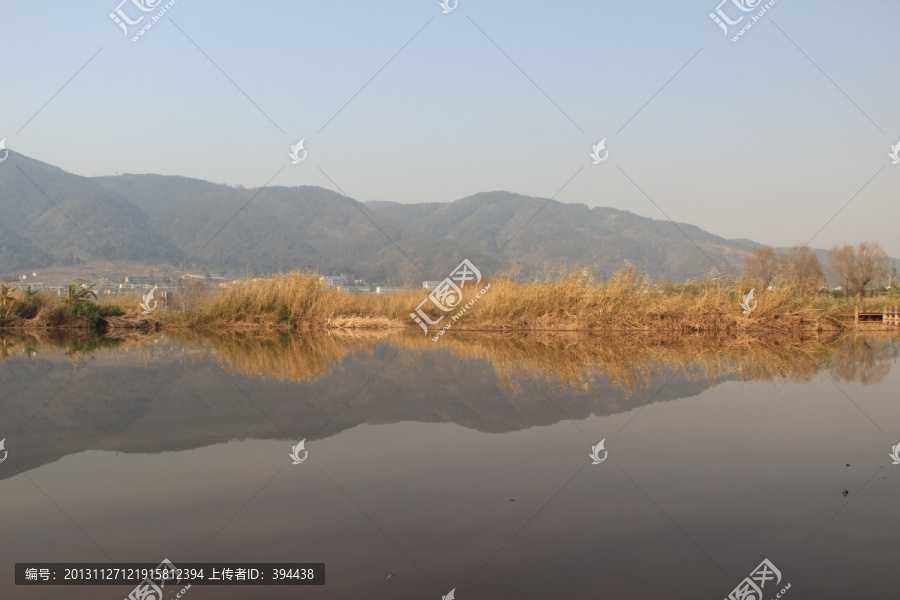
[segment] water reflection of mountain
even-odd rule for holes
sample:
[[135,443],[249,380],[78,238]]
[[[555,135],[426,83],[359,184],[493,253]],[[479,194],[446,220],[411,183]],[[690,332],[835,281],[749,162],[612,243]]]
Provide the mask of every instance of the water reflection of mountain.
[[0,425],[12,460],[0,468],[0,477],[9,477],[17,468],[30,469],[87,449],[148,453],[188,449],[239,439],[313,439],[330,436],[363,423],[450,422],[480,431],[498,433],[627,411],[648,403],[694,396],[721,381],[737,379],[808,379],[825,367],[838,378],[873,383],[886,374],[899,346],[886,338],[847,338],[826,340],[713,340],[698,338],[563,336],[495,336],[471,334],[445,338],[437,345],[412,336],[298,336],[171,339],[165,337],[104,342],[108,347],[92,347],[91,340],[42,340],[34,338],[2,338],[0,373]]

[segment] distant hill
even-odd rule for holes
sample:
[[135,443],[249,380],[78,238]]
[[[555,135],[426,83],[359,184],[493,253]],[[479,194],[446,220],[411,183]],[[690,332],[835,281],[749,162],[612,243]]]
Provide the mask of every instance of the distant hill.
[[[41,267],[70,264],[78,257],[101,257],[105,254],[113,259],[153,262],[176,262],[180,254],[177,248],[167,243],[146,220],[141,210],[130,202],[93,179],[70,174],[58,168],[10,152],[9,157],[0,167],[0,233],[14,232],[16,238],[9,243],[5,234],[0,244],[0,272],[9,272],[25,267]],[[7,250],[8,246],[19,251]]]
[[51,263],[52,259],[47,253],[30,241],[4,225],[0,222],[0,272],[4,271],[3,266],[9,265],[11,270],[43,267]]
[[[749,241],[726,240],[688,224],[674,225],[670,222],[641,217],[629,212],[603,207],[589,208],[585,205],[563,203],[551,200],[497,191],[481,193],[447,204],[408,205],[382,202],[372,205],[374,210],[417,230],[426,232],[431,238],[452,240],[467,248],[477,248],[489,255],[520,261],[526,266],[541,271],[563,265],[593,265],[602,273],[609,274],[619,269],[626,260],[637,266],[644,265],[653,276],[667,275],[675,280],[706,275],[715,264],[724,269],[742,264],[746,253],[760,245]],[[704,251],[698,250],[685,234]]]
[[[524,272],[543,273],[560,266],[593,266],[599,276],[617,271],[626,260],[645,268],[655,277],[665,275],[676,281],[708,274],[715,264],[723,268],[739,268],[746,253],[759,245],[749,240],[727,240],[687,224],[674,224],[604,207],[595,208],[499,191],[481,193],[449,203],[404,204],[388,202],[361,203],[329,190],[311,186],[246,189],[177,176],[129,175],[87,178],[11,152],[0,173],[0,273],[100,259],[139,261],[149,266],[178,265],[189,260],[189,269],[225,273],[260,273],[309,268],[322,272],[351,273],[367,279],[410,283],[441,278],[465,257],[489,273],[519,262]],[[404,253],[424,271],[411,265]]]

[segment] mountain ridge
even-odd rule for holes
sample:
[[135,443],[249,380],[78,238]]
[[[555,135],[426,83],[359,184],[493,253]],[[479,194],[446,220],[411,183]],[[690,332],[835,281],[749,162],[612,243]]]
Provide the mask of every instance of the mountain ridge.
[[761,245],[749,240],[728,240],[689,224],[658,220],[603,206],[592,207],[498,190],[477,193],[448,203],[429,202],[406,204],[383,200],[361,202],[319,186],[240,188],[177,175],[142,174],[84,177],[11,151],[0,172],[0,273],[106,259],[176,267],[187,262],[188,269],[223,273],[260,273],[304,269],[354,274],[367,279],[409,284],[425,279],[439,279],[466,257],[488,274],[518,264],[523,272],[539,275],[560,267],[592,268],[602,278],[622,268],[624,261],[645,268],[651,276],[679,280],[707,276],[711,270],[738,270],[746,254]]

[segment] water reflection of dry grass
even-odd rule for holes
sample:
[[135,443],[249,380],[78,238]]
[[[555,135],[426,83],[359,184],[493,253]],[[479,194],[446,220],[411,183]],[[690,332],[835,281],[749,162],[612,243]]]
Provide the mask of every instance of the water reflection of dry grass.
[[687,377],[714,382],[730,376],[744,380],[809,380],[822,369],[828,368],[840,379],[874,383],[890,369],[889,359],[897,353],[896,337],[842,337],[834,335],[816,338],[780,336],[760,337],[724,337],[647,334],[604,335],[552,333],[513,334],[467,333],[444,337],[437,345],[423,336],[409,333],[357,332],[334,332],[330,334],[287,335],[262,337],[256,335],[192,336],[193,343],[207,346],[213,350],[226,367],[242,374],[300,381],[313,379],[329,373],[346,357],[361,351],[369,351],[376,343],[385,342],[412,352],[446,351],[463,360],[483,360],[492,363],[499,384],[515,388],[522,377],[544,380],[558,386],[587,390],[601,377],[625,389],[641,388],[667,369],[681,370]]
[[[715,381],[725,377],[736,376],[743,380],[768,380],[781,379],[808,380],[827,363],[834,352],[848,350],[852,345],[837,343],[838,337],[810,339],[783,336],[766,338],[643,334],[594,335],[584,334],[550,334],[506,335],[468,333],[455,336],[445,336],[439,344],[461,358],[489,360],[493,365],[500,384],[515,386],[519,377],[537,378],[570,388],[587,389],[599,378],[606,378],[615,385],[629,389],[644,386],[666,369],[681,370],[688,378]],[[413,349],[422,345],[404,336],[403,341]]]
[[[377,343],[388,343],[414,353],[442,350],[464,360],[482,360],[492,363],[499,384],[515,388],[523,377],[542,380],[556,386],[587,390],[601,378],[627,390],[643,387],[666,370],[678,370],[691,379],[715,382],[731,376],[743,380],[809,380],[819,371],[827,368],[836,380],[876,383],[886,375],[900,350],[899,336],[875,335],[829,335],[812,338],[789,336],[714,336],[640,333],[624,334],[551,333],[505,334],[468,332],[444,336],[438,344],[411,332],[356,331],[334,331],[327,333],[264,335],[236,332],[214,335],[191,333],[164,336],[191,354],[213,354],[224,368],[246,375],[305,382],[329,374],[345,358],[360,352],[370,352]],[[138,336],[106,341],[30,335],[0,336],[0,358],[7,360],[17,355],[27,356],[48,346],[63,347],[82,355],[111,344],[127,349],[145,347],[155,336]]]
[[306,381],[328,374],[347,356],[362,351],[370,351],[374,343],[389,336],[386,332],[359,331],[351,333],[334,330],[326,333],[300,333],[276,335],[258,335],[246,332],[234,332],[215,335],[183,334],[173,337],[200,351],[212,351],[224,368],[246,375],[273,378],[281,380]]

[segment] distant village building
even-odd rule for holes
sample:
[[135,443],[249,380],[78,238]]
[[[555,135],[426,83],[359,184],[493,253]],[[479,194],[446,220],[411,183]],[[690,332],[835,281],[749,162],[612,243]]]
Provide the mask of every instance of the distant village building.
[[376,294],[382,294],[400,292],[404,291],[408,288],[396,287],[384,287],[380,286],[376,288]]
[[439,284],[440,286],[441,281],[423,281],[422,284],[422,288],[430,290],[436,288]]
[[327,288],[344,286],[346,283],[346,278],[342,275],[338,276],[320,276],[320,282]]
[[154,282],[153,278],[149,277],[133,276],[125,276],[125,284],[132,284],[136,286],[152,285]]

